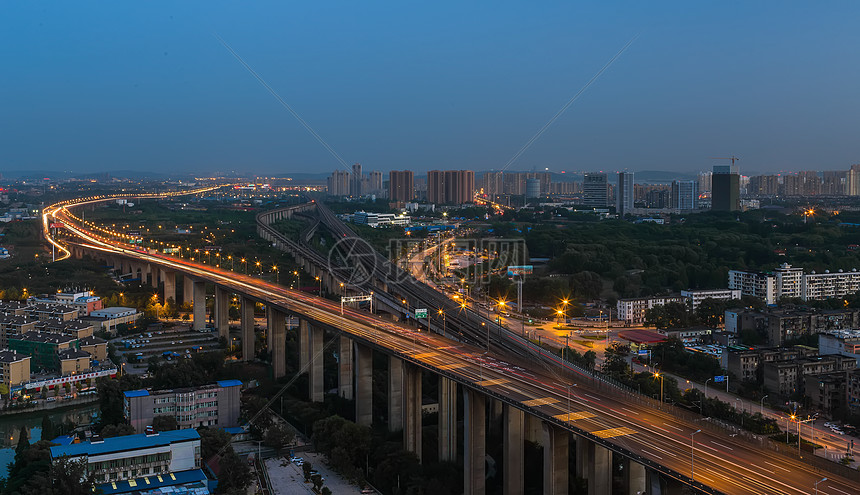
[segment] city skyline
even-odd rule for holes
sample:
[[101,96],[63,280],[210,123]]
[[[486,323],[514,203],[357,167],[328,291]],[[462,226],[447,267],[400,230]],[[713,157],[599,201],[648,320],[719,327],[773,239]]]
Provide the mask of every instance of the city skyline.
[[49,10],[24,4],[12,6],[2,22],[5,45],[13,47],[6,58],[9,77],[0,82],[7,117],[0,126],[0,171],[30,170],[92,172],[123,170],[186,172],[246,170],[285,174],[338,167],[337,161],[237,63],[212,34],[222,36],[345,161],[381,171],[450,169],[499,170],[633,36],[636,42],[510,167],[521,170],[663,170],[689,174],[711,169],[717,157],[739,155],[742,175],[813,169],[843,170],[860,161],[851,131],[860,109],[851,84],[857,71],[848,63],[860,42],[851,22],[860,7],[842,4],[839,9],[767,2],[754,5],[664,5],[522,6],[512,2],[489,9],[448,4],[392,9],[381,4],[286,6],[266,3],[249,8],[216,4],[151,5],[133,13],[120,4],[89,9],[58,4]]

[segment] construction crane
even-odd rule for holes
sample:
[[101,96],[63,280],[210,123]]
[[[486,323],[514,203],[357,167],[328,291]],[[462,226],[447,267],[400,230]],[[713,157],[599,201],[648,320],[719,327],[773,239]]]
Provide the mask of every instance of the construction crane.
[[734,166],[735,162],[740,160],[733,155],[730,157],[711,157],[710,159],[730,160],[732,161],[732,166]]

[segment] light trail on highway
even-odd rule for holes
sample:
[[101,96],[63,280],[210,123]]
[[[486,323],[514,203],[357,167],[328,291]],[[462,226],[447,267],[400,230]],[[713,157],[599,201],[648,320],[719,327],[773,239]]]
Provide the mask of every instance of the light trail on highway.
[[[135,248],[104,236],[95,234],[78,225],[68,208],[114,199],[100,198],[46,208],[45,218],[64,223],[68,231],[81,239],[78,246],[109,255],[123,256],[175,270],[222,286],[230,290],[342,331],[354,339],[378,346],[387,352],[417,364],[434,373],[454,378],[464,385],[484,392],[585,438],[610,445],[624,455],[688,484],[695,456],[695,487],[707,492],[734,494],[807,494],[822,477],[822,472],[801,461],[749,443],[721,432],[704,428],[704,424],[684,420],[655,409],[648,403],[614,389],[595,386],[588,375],[563,374],[538,368],[526,357],[500,353],[445,338],[439,335],[403,325],[363,311],[347,308],[342,315],[339,303],[226,270]],[[827,480],[818,486],[819,493],[833,495],[860,493],[860,484],[827,472]],[[58,243],[46,228],[46,238]],[[692,434],[701,429],[692,445]]]

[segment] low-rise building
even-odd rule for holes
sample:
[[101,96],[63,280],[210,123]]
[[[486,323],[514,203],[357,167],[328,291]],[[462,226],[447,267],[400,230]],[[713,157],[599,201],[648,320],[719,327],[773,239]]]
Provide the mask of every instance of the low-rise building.
[[729,346],[723,355],[725,358],[725,366],[729,373],[738,379],[743,381],[758,382],[758,371],[761,360],[761,356],[760,352],[752,348],[736,346]]
[[77,339],[71,336],[51,333],[28,332],[18,336],[13,336],[8,339],[9,349],[32,357],[31,366],[33,370],[59,371],[60,367],[58,356],[59,350],[77,348]]
[[115,483],[123,481],[144,479],[144,481],[135,483],[140,491],[149,484],[145,479],[149,478],[155,480],[179,473],[197,470],[201,468],[201,455],[200,436],[195,429],[182,429],[173,431],[113,437],[103,439],[96,437],[89,441],[63,446],[55,446],[50,449],[52,462],[60,457],[66,457],[74,461],[84,461],[87,466],[87,472],[93,474],[97,483]]
[[14,386],[18,386],[30,379],[30,357],[24,354],[11,350],[0,350],[0,382],[9,389]]
[[629,324],[638,325],[644,322],[647,310],[670,303],[685,303],[687,299],[681,296],[653,296],[652,297],[621,299],[618,300],[616,306],[618,319]]
[[241,381],[236,380],[225,380],[199,387],[152,391],[148,390],[133,390],[124,393],[124,413],[126,418],[136,431],[144,431],[146,427],[151,425],[154,418],[162,415],[173,416],[181,427],[194,428],[202,426],[217,426],[222,428],[238,426],[239,417]]
[[129,325],[134,325],[137,320],[143,315],[134,308],[124,307],[109,307],[94,311],[88,316],[81,318],[85,321],[90,322],[95,326],[97,330],[100,329],[110,333],[115,333],[117,326],[122,324]]
[[847,372],[856,368],[856,360],[836,355],[806,357],[790,360],[765,362],[763,366],[764,386],[780,395],[788,397],[796,393],[805,394],[806,377],[812,375],[819,375],[824,373],[841,372]]
[[848,373],[841,371],[826,373],[805,375],[805,394],[810,400],[810,405],[814,408],[829,416],[842,415],[845,411],[847,407],[847,397],[846,390]]
[[860,331],[856,330],[852,331],[838,331],[827,333],[818,333],[819,349],[822,354],[836,354],[853,358],[860,364]]
[[21,315],[5,315],[0,318],[0,348],[8,348],[8,338],[11,336],[19,336],[25,333],[35,330],[36,321]]
[[28,298],[28,302],[32,304],[59,305],[77,308],[79,312],[79,316],[86,316],[91,312],[102,308],[102,301],[99,296],[95,296],[89,291],[84,291],[80,292],[60,292],[56,294],[45,294]]
[[693,310],[697,309],[701,302],[706,299],[727,300],[741,299],[741,290],[723,289],[698,289],[696,290],[687,290],[681,291],[681,296],[687,298]]
[[772,273],[754,272],[735,270],[730,270],[728,274],[728,288],[731,290],[739,290],[741,294],[756,297],[762,300],[767,304],[775,304],[777,299],[776,286],[776,278]]
[[40,320],[45,320],[53,318],[67,321],[75,319],[79,317],[80,313],[78,308],[59,304],[33,304],[28,311],[30,317]]
[[37,331],[69,335],[79,339],[93,335],[94,329],[93,323],[81,320],[62,320],[54,318],[38,321],[35,325],[35,330]]
[[99,362],[104,362],[107,358],[107,341],[98,337],[93,336],[89,336],[79,339],[79,345],[80,349],[90,354],[93,359]]
[[91,357],[89,353],[76,348],[68,348],[57,351],[57,358],[59,365],[59,372],[61,376],[79,374],[91,368]]

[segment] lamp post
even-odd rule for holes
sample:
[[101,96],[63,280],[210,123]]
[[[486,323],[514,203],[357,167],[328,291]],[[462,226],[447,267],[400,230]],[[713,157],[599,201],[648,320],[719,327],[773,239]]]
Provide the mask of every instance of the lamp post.
[[704,404],[708,397],[708,392],[707,394],[708,388],[708,381],[709,383],[712,379],[713,378],[708,378],[705,383],[704,386],[704,397],[703,404]]
[[445,335],[446,331],[446,316],[443,310],[444,309],[439,309],[438,312],[442,317],[443,321],[443,335]]
[[319,285],[318,296],[322,297],[322,287],[321,289],[322,283],[322,279],[320,276],[316,276],[315,278],[317,282],[318,280]]
[[815,482],[814,484],[815,488],[815,494],[817,495],[818,493],[818,484],[828,480],[828,479],[829,478],[825,477],[820,480]]
[[760,413],[763,417],[763,401],[770,395],[766,395],[762,397],[760,403],[761,407],[760,408]]
[[690,434],[691,438],[691,485],[694,481],[694,435],[702,431],[700,429],[693,432]]
[[276,275],[276,284],[280,283],[279,282],[279,271],[277,266],[273,264],[272,269]]
[[661,408],[664,399],[663,390],[663,376],[659,372],[655,372],[655,377],[660,378],[660,396]]

